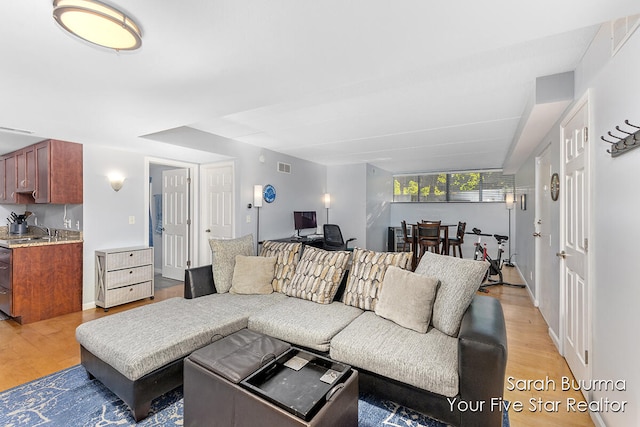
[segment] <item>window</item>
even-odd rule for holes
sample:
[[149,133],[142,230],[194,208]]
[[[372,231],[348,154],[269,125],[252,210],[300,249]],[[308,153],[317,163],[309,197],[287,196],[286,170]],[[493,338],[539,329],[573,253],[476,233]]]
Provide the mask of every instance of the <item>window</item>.
[[402,175],[394,176],[394,202],[504,202],[506,193],[514,193],[515,181],[514,175],[503,175],[501,171],[491,171],[479,172],[466,172],[408,175]]

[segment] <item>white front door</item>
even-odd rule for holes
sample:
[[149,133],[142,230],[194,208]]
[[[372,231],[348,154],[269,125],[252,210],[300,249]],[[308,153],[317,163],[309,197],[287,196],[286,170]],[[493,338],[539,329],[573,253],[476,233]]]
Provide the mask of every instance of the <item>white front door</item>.
[[590,291],[588,273],[589,204],[588,199],[589,190],[588,159],[588,102],[583,102],[568,116],[562,127],[562,152],[564,169],[560,181],[560,192],[563,205],[562,214],[563,233],[560,256],[562,260],[561,270],[563,275],[564,290],[563,294],[564,304],[564,355],[576,379],[581,380],[590,380],[590,374],[588,353],[590,348],[591,335],[590,312]]
[[184,280],[184,274],[189,258],[189,172],[188,168],[162,171],[163,193],[163,238],[162,277],[178,280]]
[[549,325],[557,325],[558,313],[554,313],[553,294],[555,290],[557,296],[558,282],[557,269],[554,269],[556,251],[552,250],[551,221],[551,198],[549,189],[552,172],[551,167],[550,150],[548,146],[537,159],[536,164],[536,207],[534,228],[536,264],[535,263],[536,277],[535,297],[538,303],[541,313]]
[[212,262],[209,239],[216,238],[234,238],[234,168],[232,163],[207,165],[202,167],[201,206],[200,257],[199,255],[200,265],[206,265]]

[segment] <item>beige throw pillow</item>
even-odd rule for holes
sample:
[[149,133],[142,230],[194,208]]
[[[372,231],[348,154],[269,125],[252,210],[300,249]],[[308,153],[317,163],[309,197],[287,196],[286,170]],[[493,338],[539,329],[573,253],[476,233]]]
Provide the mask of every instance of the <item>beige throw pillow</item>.
[[401,326],[422,333],[426,333],[431,320],[432,310],[438,284],[438,279],[422,276],[394,266],[389,266],[384,277],[375,311],[377,315],[392,321]]
[[425,252],[415,271],[416,274],[437,278],[440,282],[434,305],[432,319],[432,325],[437,329],[452,337],[457,337],[464,313],[469,306],[475,294],[479,289],[489,265],[488,261],[478,261],[436,254]]
[[213,239],[209,240],[210,246],[212,250],[212,267],[215,286],[217,293],[227,293],[232,285],[232,280],[234,271],[236,256],[241,255],[249,256],[254,254],[255,248],[253,242],[253,235],[249,234],[239,238],[231,239]]
[[273,292],[272,282],[274,277],[274,269],[276,261],[276,257],[249,256],[237,255],[236,259],[232,282],[232,286],[228,293],[237,294],[269,294]]

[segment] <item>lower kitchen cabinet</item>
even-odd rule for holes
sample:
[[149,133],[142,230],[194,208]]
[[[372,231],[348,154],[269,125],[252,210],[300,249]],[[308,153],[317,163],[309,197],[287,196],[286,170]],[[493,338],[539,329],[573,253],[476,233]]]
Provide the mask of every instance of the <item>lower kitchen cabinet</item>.
[[[82,259],[83,243],[69,243],[22,247],[7,249],[3,248],[0,257],[0,267],[1,287],[9,292],[9,298],[2,298],[4,306],[9,306],[8,314],[21,324],[31,323],[82,310],[82,272],[83,268]],[[5,284],[8,278],[9,287]]]
[[154,298],[154,281],[153,248],[147,247],[130,247],[96,251],[96,305],[105,309],[118,305],[146,298]]

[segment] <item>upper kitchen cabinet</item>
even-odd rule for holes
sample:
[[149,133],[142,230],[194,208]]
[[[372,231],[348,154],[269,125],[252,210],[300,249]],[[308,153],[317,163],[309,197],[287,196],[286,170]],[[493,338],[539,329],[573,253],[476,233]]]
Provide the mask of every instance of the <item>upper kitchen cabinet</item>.
[[83,156],[82,145],[58,140],[46,140],[35,145],[37,167],[35,192],[33,194],[36,203],[75,204],[81,204],[83,200]]
[[31,193],[35,190],[36,184],[36,163],[35,146],[32,145],[16,152],[15,155],[16,169],[17,179],[15,191],[19,193]]
[[4,156],[0,160],[4,167],[4,173],[0,174],[0,189],[1,193],[0,203],[17,203],[21,204],[38,203],[67,204],[83,204],[83,153],[81,144],[57,140],[45,140]]

